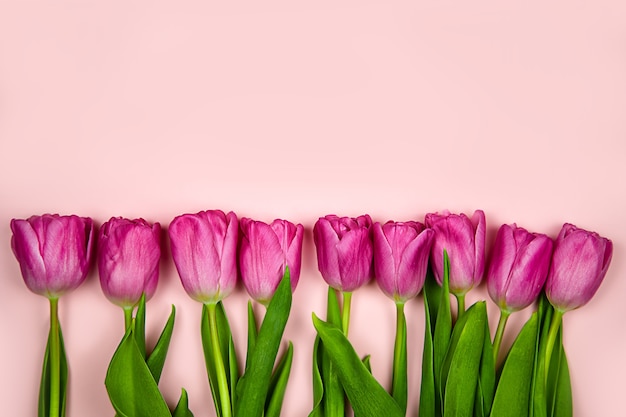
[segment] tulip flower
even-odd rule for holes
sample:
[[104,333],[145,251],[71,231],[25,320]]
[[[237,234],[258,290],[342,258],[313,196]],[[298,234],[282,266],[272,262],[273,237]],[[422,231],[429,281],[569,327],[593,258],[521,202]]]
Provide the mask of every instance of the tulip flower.
[[48,298],[50,305],[50,327],[40,387],[40,397],[39,412],[51,417],[58,417],[64,415],[67,387],[67,360],[62,348],[63,342],[58,316],[58,300],[60,296],[78,287],[85,279],[90,266],[94,230],[93,221],[89,218],[45,214],[41,216],[33,216],[25,220],[15,218],[11,222],[12,235],[11,245],[27,287],[33,292]]
[[407,222],[388,222],[383,225],[375,223],[373,227],[374,245],[374,268],[376,280],[382,291],[397,303],[403,303],[414,297],[420,292],[425,280],[429,256],[434,237],[434,231],[417,222],[411,221]]
[[612,256],[613,245],[611,241],[595,233],[580,229],[573,225],[565,223],[562,228],[556,242],[552,263],[546,284],[546,294],[551,303],[557,310],[564,312],[581,307],[591,299],[598,289],[608,269]]
[[168,230],[171,243],[172,255],[183,286],[190,297],[204,304],[203,313],[203,320],[207,319],[210,330],[207,335],[202,333],[207,369],[214,368],[214,375],[209,373],[210,383],[213,389],[217,412],[225,417],[231,416],[232,403],[226,375],[225,359],[222,354],[217,318],[217,308],[222,309],[221,300],[229,295],[234,290],[237,279],[237,268],[238,218],[232,211],[227,214],[220,210],[209,210],[193,214],[186,214],[176,217],[171,223]]
[[242,239],[239,258],[241,275],[245,287],[252,298],[263,304],[267,304],[270,300],[283,276],[288,265],[289,269],[292,291],[295,290],[300,275],[303,234],[303,228],[301,224],[296,225],[287,221],[278,219],[269,224],[242,217],[241,221]]
[[160,244],[160,223],[149,224],[143,219],[130,220],[118,217],[111,219],[102,225],[99,232],[98,247],[98,268],[100,276],[100,281],[103,292],[110,301],[127,311],[131,311],[134,306],[139,302],[141,295],[145,294],[146,300],[151,298],[156,289],[159,275],[159,262],[161,253]]
[[392,381],[392,396],[406,413],[407,399],[407,362],[406,321],[404,311],[404,305],[406,301],[416,296],[423,287],[426,276],[429,255],[434,237],[434,231],[417,222],[389,222],[382,225],[376,222],[373,227],[374,253],[374,269],[376,281],[383,292],[397,303],[397,320]]
[[447,251],[450,263],[449,278],[450,292],[456,296],[459,304],[459,315],[464,311],[464,298],[466,293],[475,286],[479,284],[483,277],[485,262],[485,243],[486,225],[484,211],[476,210],[471,219],[464,214],[452,214],[447,211],[427,214],[425,220],[426,225],[436,231],[431,256],[431,265],[436,279],[441,285],[443,277],[443,252]]
[[226,214],[220,210],[201,211],[196,214],[186,214],[176,217],[171,223],[168,230],[171,243],[172,255],[183,286],[188,295],[195,300],[207,304],[214,304],[226,297],[234,290],[237,279],[237,265],[238,219],[233,211]]
[[362,286],[371,278],[372,270],[373,247],[370,229],[372,223],[369,215],[365,215],[354,218],[328,215],[319,219],[314,226],[313,235],[317,251],[318,267],[323,278],[332,288],[344,292],[351,292]]
[[339,217],[335,215],[328,215],[318,219],[313,230],[313,236],[317,251],[318,268],[324,279],[330,287],[342,293],[343,300],[342,307],[342,325],[345,335],[348,331],[352,292],[367,283],[372,275],[373,244],[371,234],[371,219],[369,215],[363,215],[356,218],[344,217]]
[[546,295],[554,309],[545,349],[546,371],[547,378],[553,349],[562,320],[562,316],[568,311],[578,308],[586,304],[595,294],[607,272],[612,257],[613,245],[611,240],[602,237],[597,233],[578,228],[572,224],[566,223],[562,228],[556,240],[552,261],[545,288]]
[[45,214],[41,216],[33,216],[25,220],[15,218],[11,222],[11,227],[13,234],[11,244],[14,254],[18,261],[26,286],[33,292],[51,299],[57,299],[63,294],[76,288],[85,280],[91,261],[93,233],[94,227],[91,219],[75,216],[64,216]]
[[496,360],[507,320],[510,314],[525,308],[537,299],[546,280],[550,263],[553,244],[551,239],[543,234],[532,233],[514,224],[512,225],[502,225],[498,232],[494,246],[487,276],[487,283],[489,295],[502,311],[494,340],[494,361]]

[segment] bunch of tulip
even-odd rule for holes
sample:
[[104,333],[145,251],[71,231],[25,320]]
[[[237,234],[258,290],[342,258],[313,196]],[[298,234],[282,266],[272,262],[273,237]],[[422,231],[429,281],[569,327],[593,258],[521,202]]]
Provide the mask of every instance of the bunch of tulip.
[[[612,254],[612,242],[596,234],[565,223],[555,243],[546,235],[529,232],[515,225],[504,225],[499,229],[486,275],[489,294],[501,312],[495,336],[491,341],[485,301],[480,301],[465,309],[465,295],[482,281],[485,270],[485,215],[479,210],[470,218],[463,214],[437,213],[426,215],[425,225],[415,222],[372,224],[367,215],[360,218],[368,221],[330,216],[320,218],[314,230],[320,272],[330,286],[326,321],[312,317],[318,335],[314,356],[314,402],[311,416],[345,416],[348,410],[344,403],[344,392],[357,416],[405,416],[407,409],[407,354],[404,303],[422,291],[425,311],[425,330],[419,408],[419,416],[572,416],[571,390],[567,361],[562,342],[562,316],[566,312],[586,304],[596,292],[607,271]],[[368,279],[368,266],[373,263],[374,278],[384,293],[397,304],[397,321],[391,386],[388,392],[371,374],[368,357],[361,360],[347,338],[347,321],[339,318],[349,313],[345,287],[354,290]],[[502,338],[509,315],[532,305],[536,300],[537,308],[518,335],[502,363],[498,362]],[[335,291],[344,292],[342,313]],[[457,299],[456,318],[450,302],[450,294]]]
[[[564,314],[589,302],[606,274],[612,255],[612,242],[596,234],[565,223],[556,241],[512,224],[500,226],[488,266],[485,261],[485,215],[480,209],[470,216],[445,212],[428,214],[424,221],[373,223],[368,215],[353,218],[330,215],[319,219],[313,229],[319,269],[328,286],[326,321],[312,316],[317,335],[313,357],[313,406],[310,416],[345,416],[349,404],[358,416],[406,416],[408,399],[406,302],[423,293],[425,328],[419,408],[419,416],[572,416],[572,402],[568,365],[562,340]],[[303,227],[280,219],[268,224],[214,210],[177,216],[168,227],[172,255],[183,286],[190,297],[202,304],[200,327],[206,368],[217,415],[221,417],[279,417],[294,352],[292,344],[277,359],[301,266]],[[100,228],[96,256],[103,294],[124,312],[124,335],[110,362],[105,383],[113,408],[120,417],[193,417],[184,388],[176,407],[171,411],[157,388],[174,328],[174,307],[153,349],[147,349],[145,330],[146,303],[156,291],[161,253],[160,224],[113,217]],[[96,231],[90,217],[47,215],[11,220],[13,250],[28,289],[50,300],[50,329],[44,357],[38,404],[39,417],[64,417],[69,370],[58,315],[59,297],[82,284],[90,267]],[[369,356],[361,359],[348,340],[352,294],[374,277],[383,293],[395,302],[397,314],[391,386],[388,391],[372,376]],[[240,276],[251,298],[267,308],[259,327],[252,303],[248,301],[248,335],[245,367],[241,373],[223,300],[233,291]],[[501,312],[492,342],[485,300],[466,308],[465,295],[482,281],[486,271],[488,293]],[[537,307],[506,353],[499,352],[509,316],[536,303]],[[451,294],[456,298],[456,308],[451,307]]]
[[[239,416],[279,416],[292,363],[293,349],[292,343],[274,366],[291,307],[291,294],[299,279],[302,249],[303,227],[284,220],[275,220],[269,224],[244,218],[239,223],[235,214],[215,210],[179,216],[171,222],[169,229],[173,258],[184,288],[191,298],[203,304],[201,324],[201,333],[207,371],[217,415],[222,417]],[[228,319],[222,301],[235,288],[238,270],[237,261],[244,285],[251,297],[268,309],[259,328],[250,301],[248,305],[248,336],[245,369],[240,376],[236,354]],[[242,234],[238,257],[239,228]]]
[[[191,298],[202,303],[201,332],[207,371],[218,416],[279,416],[293,358],[293,347],[291,343],[274,367],[291,306],[291,294],[297,283],[300,273],[303,227],[280,219],[268,224],[244,218],[240,224],[235,214],[215,210],[179,216],[172,221],[169,230],[173,258],[184,288]],[[145,331],[146,303],[156,291],[161,256],[160,225],[139,219],[112,218],[99,229],[97,261],[102,291],[110,301],[123,309],[125,333],[111,360],[105,382],[112,405],[119,416],[138,417],[193,417],[184,388],[177,406],[171,411],[157,388],[173,332],[175,316],[174,307],[154,347],[148,352]],[[46,215],[11,221],[13,233],[12,247],[28,289],[50,299],[50,332],[44,359],[39,398],[39,417],[57,417],[65,415],[68,369],[58,317],[58,300],[61,295],[76,288],[84,281],[90,266],[94,244],[94,224],[89,217]],[[251,298],[268,308],[259,328],[251,303],[248,303],[248,348],[244,373],[240,375],[230,328],[222,300],[234,290],[239,272]]]

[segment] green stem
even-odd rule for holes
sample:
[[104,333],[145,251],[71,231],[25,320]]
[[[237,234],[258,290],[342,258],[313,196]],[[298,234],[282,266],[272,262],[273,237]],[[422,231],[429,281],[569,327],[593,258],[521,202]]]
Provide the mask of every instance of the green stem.
[[221,350],[217,326],[216,308],[217,304],[207,304],[208,315],[210,330],[210,342],[212,346],[212,351],[216,369],[218,384],[218,389],[222,411],[222,417],[231,417],[232,413],[231,409],[230,394],[224,363]]
[[347,337],[348,335],[350,316],[351,305],[352,293],[350,292],[343,292],[342,295],[343,295],[342,318],[342,327],[344,335]]
[[497,361],[502,339],[507,321],[511,313],[502,309],[500,316],[496,333],[494,338],[493,345],[493,351],[494,365]]
[[548,334],[548,337],[546,345],[545,368],[546,381],[549,373],[550,364],[552,353],[557,336],[562,320],[563,312],[559,310],[555,309],[552,318]]
[[50,373],[50,402],[49,417],[59,417],[60,413],[60,340],[58,314],[58,299],[53,297],[50,301]]
[[406,321],[404,311],[404,303],[396,303],[397,310],[396,335],[395,339],[394,352],[393,372],[392,379],[392,396],[401,408],[406,411],[407,401],[407,351],[406,328]]
[[455,294],[455,296],[457,300],[458,309],[457,320],[461,318],[465,311],[465,294]]
[[132,324],[132,314],[133,308],[131,307],[123,307],[125,323],[125,331],[129,331],[128,330]]

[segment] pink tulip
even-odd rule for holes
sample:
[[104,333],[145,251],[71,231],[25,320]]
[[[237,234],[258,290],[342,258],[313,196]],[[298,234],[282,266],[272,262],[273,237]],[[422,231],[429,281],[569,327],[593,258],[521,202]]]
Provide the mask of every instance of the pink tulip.
[[544,234],[530,233],[526,229],[512,225],[502,225],[498,231],[487,276],[487,283],[489,295],[500,308],[509,313],[521,310],[536,300],[546,280],[550,264],[553,244],[551,239]]
[[374,264],[375,278],[382,291],[396,302],[402,303],[416,296],[423,287],[426,275],[430,250],[433,243],[434,231],[425,227],[419,222],[410,221],[408,222],[388,222],[383,225],[375,223],[373,227],[374,249]]
[[563,226],[557,239],[550,270],[546,284],[546,295],[553,306],[562,312],[568,311],[581,307],[591,299],[598,289],[608,269],[612,256],[613,246],[611,241],[595,233],[580,229],[573,225],[565,223]]
[[314,226],[313,233],[315,243],[317,250],[318,267],[324,279],[332,288],[345,292],[351,292],[365,284],[371,277],[372,271],[373,246],[370,228],[372,223],[369,215],[364,215],[357,218],[341,217],[333,215],[328,215],[319,219]]
[[197,301],[207,304],[216,303],[226,297],[234,290],[237,279],[237,263],[236,259],[238,236],[238,223],[237,216],[232,212],[226,214],[220,210],[201,211],[196,214],[186,214],[176,217],[171,223],[168,230],[171,243],[172,255],[183,286],[188,295]]
[[295,290],[300,274],[302,249],[303,228],[301,224],[295,225],[290,222],[278,219],[269,224],[242,217],[241,222],[242,238],[239,261],[242,279],[245,287],[252,298],[264,304],[270,301],[285,272],[285,267],[289,267],[292,291]]
[[151,298],[156,289],[159,275],[159,262],[161,253],[160,244],[160,233],[161,229],[158,222],[151,225],[142,219],[131,220],[118,217],[111,219],[100,227],[98,246],[98,265],[101,286],[104,294],[111,302],[124,308],[136,305],[144,292],[147,300]]
[[78,287],[85,279],[91,262],[92,246],[94,227],[91,219],[75,216],[64,216],[45,214],[41,216],[33,216],[25,220],[15,218],[11,222],[12,235],[11,245],[20,267],[26,285],[33,292],[51,299],[56,299],[65,293]]
[[435,231],[434,243],[432,249],[431,264],[437,281],[441,284],[443,279],[443,251],[447,251],[450,262],[449,281],[451,293],[461,296],[480,283],[484,272],[485,262],[485,241],[486,227],[485,216],[483,210],[476,210],[471,219],[464,214],[451,214],[447,211],[440,213],[427,214],[425,219],[426,225]]

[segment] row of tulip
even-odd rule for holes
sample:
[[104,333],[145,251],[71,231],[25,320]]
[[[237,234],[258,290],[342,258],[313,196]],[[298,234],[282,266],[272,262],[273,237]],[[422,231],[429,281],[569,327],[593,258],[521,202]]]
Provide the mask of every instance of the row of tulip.
[[[424,286],[429,268],[440,285],[457,298],[458,323],[465,310],[465,294],[480,283],[486,272],[489,295],[502,311],[492,350],[495,362],[508,316],[532,304],[543,290],[554,309],[554,329],[560,329],[562,314],[589,301],[598,288],[608,268],[612,253],[612,241],[565,223],[555,243],[545,234],[531,233],[515,225],[502,225],[498,232],[488,268],[485,261],[485,215],[479,209],[471,217],[444,212],[428,214],[423,224],[417,221],[374,223],[368,215],[352,218],[331,215],[320,218],[313,228],[319,271],[329,286],[328,324],[337,328],[346,340],[329,337],[321,320],[315,323],[321,339],[317,339],[314,378],[320,377],[323,390],[315,393],[312,415],[344,415],[344,392],[356,410],[369,400],[353,397],[341,370],[349,360],[347,350],[337,351],[348,338],[351,293],[374,277],[381,290],[399,306],[391,397],[402,413],[406,413],[406,325],[404,319],[404,303],[418,295]],[[51,305],[51,330],[46,358],[52,369],[47,374],[51,379],[40,390],[54,388],[52,393],[41,393],[40,415],[63,416],[66,389],[60,386],[62,344],[56,313],[58,298],[82,283],[87,274],[95,246],[102,290],[111,301],[124,309],[126,334],[111,363],[110,374],[116,375],[115,364],[137,347],[143,353],[138,370],[151,372],[155,390],[161,372],[150,365],[164,360],[170,338],[163,336],[163,345],[155,347],[159,361],[145,353],[145,341],[141,324],[146,302],[156,291],[161,253],[160,224],[114,217],[100,227],[96,243],[94,223],[89,217],[44,215],[22,220],[12,219],[12,247],[27,286],[31,291],[49,298]],[[284,292],[287,303],[271,307],[279,284],[288,277],[292,292],[296,287],[301,269],[303,226],[278,219],[269,224],[213,210],[177,216],[168,227],[172,255],[183,286],[191,298],[205,304],[206,324],[203,330],[207,368],[218,415],[253,415],[258,406],[237,406],[246,402],[245,395],[238,397],[233,380],[245,381],[249,366],[242,376],[227,370],[233,368],[229,325],[221,301],[233,291],[239,275],[251,297],[268,308],[264,321],[286,322],[291,302],[291,291]],[[267,378],[288,377],[290,364],[287,353],[281,360],[289,365],[271,374],[283,330],[273,340],[271,362],[262,365],[254,362],[254,343],[248,343],[253,369],[268,368]],[[125,394],[114,387],[133,377],[120,368],[121,375],[107,379],[110,398],[119,415],[132,415],[120,408]],[[264,392],[263,402],[275,395],[277,406],[259,410],[266,415],[280,409],[284,387],[274,392]],[[183,397],[173,414],[163,407],[163,415],[192,415]],[[333,356],[343,358],[337,379],[326,370]],[[260,330],[251,316],[252,339],[264,338],[263,323]],[[442,390],[434,416],[444,412]],[[172,315],[162,334],[171,337]],[[249,391],[263,389],[255,384]]]

